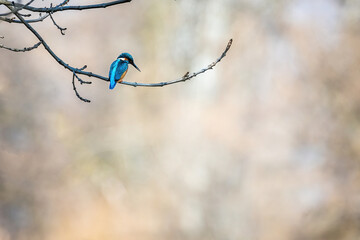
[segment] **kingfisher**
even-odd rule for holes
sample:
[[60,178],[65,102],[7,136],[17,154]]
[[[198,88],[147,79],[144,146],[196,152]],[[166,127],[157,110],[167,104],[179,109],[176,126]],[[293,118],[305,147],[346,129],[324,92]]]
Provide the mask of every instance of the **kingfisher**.
[[118,58],[111,64],[109,74],[110,84],[109,88],[112,89],[115,87],[116,83],[120,83],[125,76],[128,70],[128,64],[130,64],[134,66],[137,70],[141,72],[134,62],[134,60],[130,53],[123,53],[118,56]]

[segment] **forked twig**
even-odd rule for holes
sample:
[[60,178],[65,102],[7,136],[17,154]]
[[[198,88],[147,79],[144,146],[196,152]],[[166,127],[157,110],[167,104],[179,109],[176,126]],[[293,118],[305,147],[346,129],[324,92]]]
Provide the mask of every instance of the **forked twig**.
[[63,31],[67,30],[67,28],[63,28],[61,27],[57,24],[52,16],[52,13],[49,13],[51,19],[54,25],[59,29],[61,34],[64,35],[65,35],[65,32]]
[[74,90],[76,95],[80,100],[85,102],[90,103],[91,101],[85,98],[81,97],[78,91],[77,90],[75,83],[75,77],[80,81],[84,81],[82,80],[77,76],[75,72],[73,72],[73,76],[72,80],[73,90]]

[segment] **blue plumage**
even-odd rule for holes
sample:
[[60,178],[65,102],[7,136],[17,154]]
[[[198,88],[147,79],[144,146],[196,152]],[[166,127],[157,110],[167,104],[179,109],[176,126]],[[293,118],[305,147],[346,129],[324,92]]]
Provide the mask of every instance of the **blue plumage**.
[[110,84],[109,88],[112,89],[114,88],[117,82],[122,82],[122,80],[125,76],[127,72],[128,68],[128,64],[129,64],[133,65],[136,69],[140,71],[140,70],[135,64],[132,56],[128,53],[123,53],[110,65],[109,76]]

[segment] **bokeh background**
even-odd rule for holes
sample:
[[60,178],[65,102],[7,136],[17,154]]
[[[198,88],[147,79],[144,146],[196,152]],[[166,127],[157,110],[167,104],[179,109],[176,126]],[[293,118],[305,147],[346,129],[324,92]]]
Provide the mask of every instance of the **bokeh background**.
[[[230,38],[235,39],[232,48],[216,68],[190,81],[161,88],[135,88],[120,84],[111,92],[107,83],[93,78],[93,84],[77,86],[81,95],[92,100],[90,104],[81,102],[72,90],[71,73],[56,63],[42,46],[28,53],[14,53],[0,48],[0,239],[58,240],[133,239],[156,240],[162,239],[297,240],[360,240],[360,0],[134,0],[130,3],[97,10],[59,12],[53,15],[59,25],[68,28],[63,37],[49,19],[33,25],[57,54],[66,62],[77,67],[87,65],[89,71],[106,76],[111,63],[123,51],[131,52],[142,73],[131,67],[125,80],[146,83],[172,80],[206,66],[220,56]],[[0,22],[0,42],[10,47],[31,46],[38,41],[23,25]],[[96,3],[92,1],[71,0],[70,5]],[[35,1],[34,6],[50,6],[50,1]]]

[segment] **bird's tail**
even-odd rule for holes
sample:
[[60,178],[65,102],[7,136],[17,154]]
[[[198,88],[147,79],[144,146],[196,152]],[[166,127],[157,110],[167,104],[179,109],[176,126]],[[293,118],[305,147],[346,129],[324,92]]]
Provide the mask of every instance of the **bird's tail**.
[[115,87],[116,83],[116,81],[114,79],[110,78],[110,84],[109,89],[113,89]]

